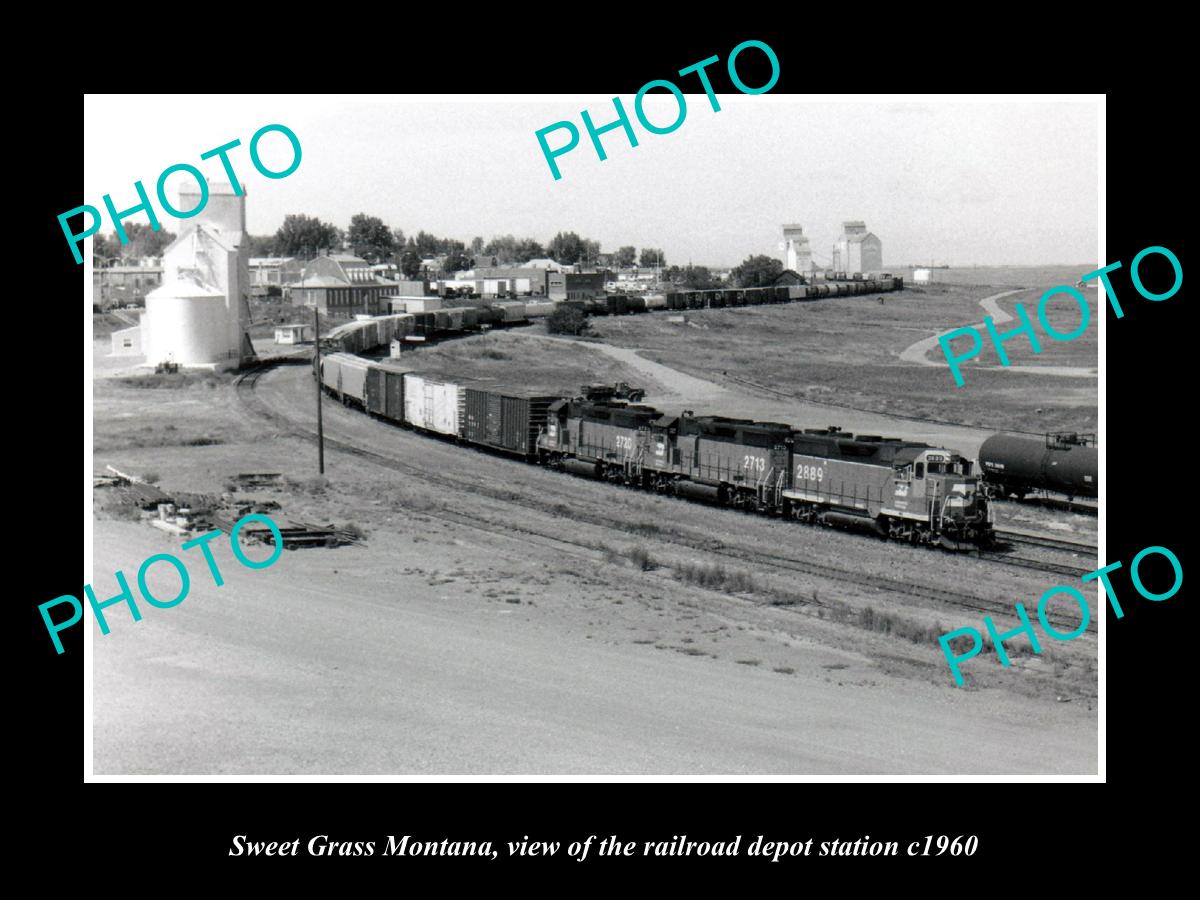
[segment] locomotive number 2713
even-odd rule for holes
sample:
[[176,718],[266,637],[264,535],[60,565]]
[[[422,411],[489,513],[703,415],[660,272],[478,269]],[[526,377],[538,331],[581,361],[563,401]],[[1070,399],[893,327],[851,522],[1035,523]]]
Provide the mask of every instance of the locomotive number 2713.
[[753,471],[762,472],[765,470],[765,458],[746,455],[743,462],[743,468]]

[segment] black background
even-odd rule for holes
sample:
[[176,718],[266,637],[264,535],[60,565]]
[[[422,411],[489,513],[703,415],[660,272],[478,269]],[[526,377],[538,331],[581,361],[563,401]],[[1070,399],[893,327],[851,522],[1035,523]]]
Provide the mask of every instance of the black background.
[[[69,349],[78,334],[83,267],[75,265],[55,216],[84,202],[79,182],[81,85],[34,97],[24,123],[36,134],[16,187],[29,193],[21,220],[32,225],[37,277],[10,283],[11,313],[10,355],[20,354],[23,389],[10,393],[9,436],[19,459],[12,477],[11,567],[24,587],[11,599],[27,640],[25,664],[15,679],[26,725],[10,736],[26,787],[35,789],[22,818],[28,844],[49,855],[80,852],[93,871],[120,878],[122,853],[170,859],[186,884],[315,875],[384,874],[388,885],[416,887],[405,876],[438,868],[485,876],[502,866],[526,876],[587,872],[625,879],[638,868],[670,873],[726,870],[781,877],[802,890],[806,873],[912,875],[914,884],[974,891],[984,878],[1027,890],[1028,867],[1050,864],[1064,877],[1115,841],[1115,854],[1165,853],[1176,827],[1160,823],[1149,803],[1169,805],[1192,761],[1179,731],[1190,726],[1188,584],[1190,527],[1197,495],[1188,446],[1194,399],[1186,289],[1161,304],[1142,300],[1129,284],[1128,263],[1146,245],[1169,246],[1187,269],[1184,235],[1188,112],[1167,53],[1140,32],[1048,20],[950,36],[950,26],[920,19],[847,35],[798,17],[781,29],[729,13],[689,28],[633,22],[597,8],[587,22],[531,20],[511,33],[414,26],[421,35],[349,21],[336,53],[318,52],[322,28],[300,34],[227,38],[229,55],[243,66],[223,79],[173,64],[154,85],[170,90],[380,90],[524,93],[598,92],[630,98],[642,84],[717,53],[723,62],[709,70],[718,94],[732,92],[722,67],[730,48],[748,38],[764,39],[779,55],[782,77],[771,93],[866,91],[940,92],[1107,91],[1107,260],[1126,263],[1112,278],[1126,316],[1107,316],[1107,560],[1126,563],[1113,579],[1127,614],[1119,621],[1107,614],[1107,786],[1045,783],[853,784],[213,784],[83,785],[82,626],[61,634],[68,652],[56,657],[35,607],[53,596],[80,593],[79,567],[55,548],[68,543],[68,511],[79,501],[80,448],[73,410],[89,375]],[[974,858],[905,859],[650,860],[503,859],[493,863],[405,858],[245,860],[227,858],[231,838],[374,840],[407,833],[422,839],[571,840],[615,833],[624,840],[705,839],[847,839],[920,840],[925,834],[979,835]],[[1128,563],[1139,550],[1154,543],[1172,548],[1184,566],[1185,588],[1166,602],[1138,598],[1128,580]],[[85,81],[82,90],[144,89],[135,61]],[[766,81],[751,50],[738,59],[742,79],[752,86]],[[1170,583],[1166,564],[1152,559],[1142,576],[1152,590]],[[135,104],[128,125],[129,141],[155,125]],[[686,124],[664,140],[690,141]],[[947,869],[974,877],[946,882]],[[747,141],[770,142],[771,134],[752,134]]]

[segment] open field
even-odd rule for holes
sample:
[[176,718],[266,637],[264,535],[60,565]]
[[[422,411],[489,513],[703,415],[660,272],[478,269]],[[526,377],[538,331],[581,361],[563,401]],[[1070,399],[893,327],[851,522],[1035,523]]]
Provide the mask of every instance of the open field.
[[[399,429],[326,402],[326,435],[374,455],[327,451],[328,481],[315,480],[313,382],[305,366],[266,372],[250,397],[219,377],[157,389],[133,386],[96,341],[95,466],[156,475],[163,488],[218,493],[236,472],[279,471],[294,479],[286,489],[260,494],[281,503],[283,516],[352,523],[367,531],[366,546],[296,551],[262,572],[238,567],[225,544],[215,552],[227,584],[218,589],[195,567],[192,596],[174,610],[147,609],[142,623],[115,619],[111,635],[94,634],[96,772],[354,772],[873,773],[1094,772],[1096,764],[1096,633],[999,666],[993,654],[965,664],[968,689],[955,690],[935,635],[981,618],[953,598],[992,610],[999,627],[1011,627],[1013,600],[1035,601],[1046,586],[1046,575],[634,492],[548,471]],[[580,344],[533,339],[526,330],[424,349],[411,355],[458,373],[507,381],[521,373],[548,385],[620,378],[645,384],[637,368]],[[94,582],[100,592],[153,552],[178,552],[178,542],[148,527],[98,514]],[[668,400],[697,385],[664,377],[646,386]]]
[[[645,356],[680,370],[727,385],[736,377],[806,400],[839,408],[937,420],[989,431],[1096,430],[1096,377],[1066,377],[1033,371],[1000,369],[995,352],[987,342],[978,360],[964,364],[965,385],[957,389],[938,349],[927,356],[941,365],[923,366],[900,361],[900,354],[913,343],[954,327],[978,323],[987,315],[978,302],[1009,286],[934,285],[883,295],[834,298],[810,303],[687,312],[687,323],[673,322],[664,314],[593,319],[594,334],[609,345],[643,350]],[[1042,354],[1033,355],[1025,339],[1011,341],[1006,348],[1014,365],[1095,369],[1097,364],[1096,293],[1088,290],[1093,324],[1079,339],[1067,342],[1044,340]],[[1060,331],[1070,331],[1080,320],[1075,304],[1059,299],[1049,305],[1049,320]],[[1058,280],[1035,285],[997,301],[1010,314],[1013,302],[1021,302],[1036,315],[1037,298]],[[824,420],[792,423],[798,425],[826,425]]]

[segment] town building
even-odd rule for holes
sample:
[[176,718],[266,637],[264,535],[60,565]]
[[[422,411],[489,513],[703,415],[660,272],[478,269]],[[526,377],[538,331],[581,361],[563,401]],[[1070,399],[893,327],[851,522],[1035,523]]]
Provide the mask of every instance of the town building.
[[398,291],[398,283],[377,276],[366,262],[360,258],[343,254],[330,254],[316,257],[305,265],[302,278],[297,284],[284,287],[285,298],[292,304],[313,307],[327,314],[345,315],[362,314],[377,315],[388,308],[384,298],[395,295]]
[[606,281],[610,274],[606,272],[572,273],[574,272],[547,271],[546,296],[551,300],[566,300],[585,299],[604,295]]
[[142,303],[146,295],[161,284],[163,271],[160,258],[149,257],[142,259],[131,260],[126,263],[105,268],[97,264],[93,268],[93,302],[104,308]]
[[303,262],[293,257],[251,257],[248,262],[251,290],[253,294],[260,295],[281,293],[283,285],[298,282],[302,276]]

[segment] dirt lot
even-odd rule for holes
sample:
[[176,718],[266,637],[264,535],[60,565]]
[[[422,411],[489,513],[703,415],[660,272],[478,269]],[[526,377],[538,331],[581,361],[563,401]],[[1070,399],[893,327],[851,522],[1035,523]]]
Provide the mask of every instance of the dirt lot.
[[[993,654],[966,663],[967,689],[954,689],[935,635],[981,618],[953,598],[991,610],[1000,628],[1011,627],[1013,600],[1035,602],[1051,576],[642,494],[566,476],[405,431],[326,403],[326,435],[379,456],[327,451],[328,480],[315,479],[313,384],[304,366],[268,372],[248,399],[227,379],[201,377],[173,388],[134,387],[96,341],[95,466],[155,474],[164,489],[220,493],[237,472],[275,471],[295,479],[287,489],[262,494],[283,504],[282,514],[314,521],[353,522],[368,533],[366,546],[288,552],[269,570],[239,568],[225,544],[216,554],[227,584],[217,589],[196,567],[191,597],[176,609],[148,609],[142,622],[118,620],[105,638],[94,624],[95,772],[592,773],[871,773],[1096,772],[1096,633],[999,666]],[[468,361],[475,376],[508,378],[516,361],[533,377],[566,381],[632,379],[620,359],[526,336],[499,335],[428,355],[452,367]],[[178,542],[145,525],[100,514],[95,523],[95,578],[98,592],[154,552],[178,552]],[[653,382],[651,389],[669,401],[696,385]],[[511,352],[532,342],[543,348],[535,357]],[[748,397],[717,386],[732,403]]]

